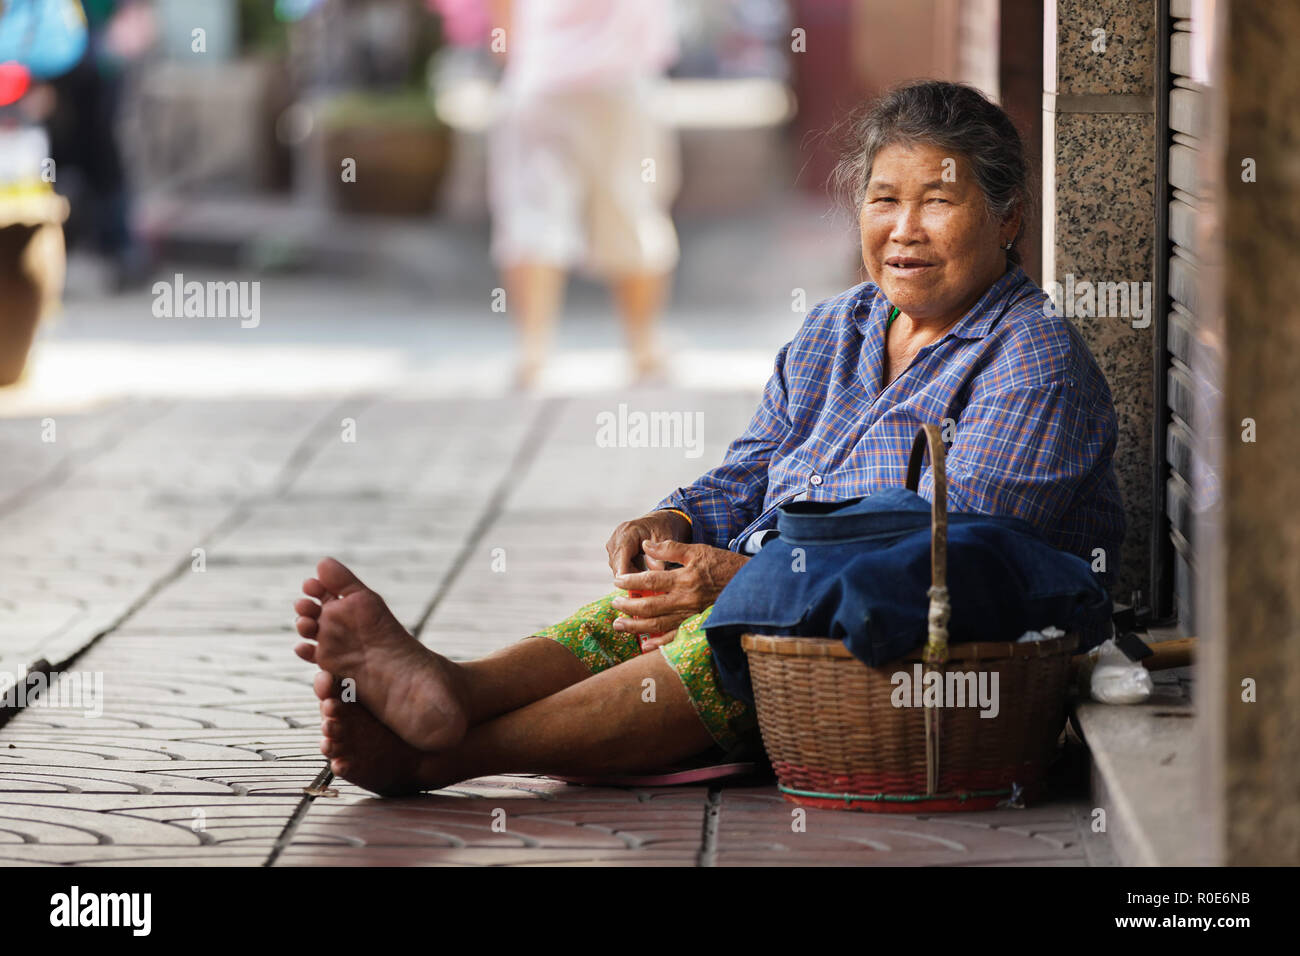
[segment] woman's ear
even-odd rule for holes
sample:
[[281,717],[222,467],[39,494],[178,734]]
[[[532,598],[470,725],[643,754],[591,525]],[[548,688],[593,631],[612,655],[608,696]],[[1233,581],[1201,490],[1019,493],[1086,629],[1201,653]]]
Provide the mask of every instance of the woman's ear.
[[1004,221],[1004,225],[1014,230],[1011,233],[1010,239],[1012,243],[1022,235],[1024,226],[1023,217],[1023,203],[1018,203],[1014,210],[1010,213]]

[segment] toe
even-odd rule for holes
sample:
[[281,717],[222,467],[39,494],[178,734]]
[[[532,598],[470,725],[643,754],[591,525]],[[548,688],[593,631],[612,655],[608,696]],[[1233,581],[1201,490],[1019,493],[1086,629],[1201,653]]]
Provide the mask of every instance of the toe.
[[346,779],[350,770],[350,768],[346,761],[338,758],[330,760],[330,767],[335,776],[341,777]]
[[319,624],[316,619],[308,617],[298,617],[295,623],[296,629],[300,636],[307,638],[314,638],[319,630]]
[[310,663],[315,663],[317,647],[316,645],[304,642],[295,646],[294,653],[302,659]]
[[328,697],[321,700],[319,707],[321,714],[326,718],[337,718],[341,716],[343,711],[343,704],[337,697]]
[[364,584],[342,563],[331,557],[326,557],[317,566],[317,573],[320,583],[331,593],[344,596],[357,591],[365,590]]
[[298,599],[294,604],[294,611],[300,616],[314,619],[320,616],[321,609],[321,605],[316,601],[306,598]]
[[313,690],[318,699],[323,700],[337,696],[337,685],[332,675],[324,671],[319,671],[316,675],[313,681]]
[[329,738],[322,738],[320,746],[320,751],[324,756],[331,757],[335,752],[336,742]]
[[308,578],[303,581],[302,589],[303,593],[318,600],[325,601],[331,596],[325,586],[316,578]]

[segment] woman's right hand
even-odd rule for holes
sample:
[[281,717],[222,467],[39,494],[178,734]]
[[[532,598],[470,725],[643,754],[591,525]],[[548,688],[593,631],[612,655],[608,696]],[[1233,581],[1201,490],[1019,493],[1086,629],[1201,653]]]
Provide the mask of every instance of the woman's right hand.
[[615,528],[606,545],[611,570],[614,575],[627,574],[647,570],[664,570],[662,562],[646,557],[642,551],[642,542],[668,540],[690,543],[692,539],[691,524],[679,514],[669,511],[656,511],[641,517],[621,523]]

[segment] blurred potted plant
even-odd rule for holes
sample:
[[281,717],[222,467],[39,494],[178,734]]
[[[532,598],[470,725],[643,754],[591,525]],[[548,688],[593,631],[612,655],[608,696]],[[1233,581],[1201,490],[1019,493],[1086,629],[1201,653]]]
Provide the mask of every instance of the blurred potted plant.
[[57,305],[62,292],[66,260],[62,225],[68,215],[68,201],[53,190],[56,177],[47,131],[41,126],[54,108],[54,94],[48,82],[74,67],[86,52],[88,39],[85,21],[79,4],[48,0],[12,8],[0,2],[0,291],[0,386],[13,384],[21,378],[40,319]]
[[57,307],[64,283],[65,254],[62,224],[68,216],[68,201],[54,192],[50,184],[31,177],[19,178],[10,174],[26,165],[38,167],[48,153],[48,140],[40,128],[0,127],[0,155],[5,160],[0,168],[0,386],[11,385],[20,379],[41,318]]
[[[287,191],[292,185],[292,157],[290,147],[276,132],[276,121],[295,100],[297,82],[290,67],[289,27],[294,18],[300,15],[294,4],[281,0],[271,3],[266,0],[239,0],[239,17],[238,34],[240,51],[245,60],[256,63],[262,77],[258,98],[249,116],[258,129],[256,184],[274,191]],[[310,3],[301,12],[309,12]]]
[[394,215],[418,215],[430,212],[447,163],[449,140],[446,129],[435,114],[426,94],[421,90],[406,90],[398,92],[356,92],[334,98],[321,107],[320,124],[327,178],[336,207],[347,212]]
[[439,23],[415,0],[349,0],[344,6],[344,37],[349,48],[348,67],[360,87],[331,97],[320,104],[318,115],[325,175],[337,208],[356,214],[419,215],[431,212],[447,163],[451,138],[435,113],[426,77],[429,61],[441,42]]

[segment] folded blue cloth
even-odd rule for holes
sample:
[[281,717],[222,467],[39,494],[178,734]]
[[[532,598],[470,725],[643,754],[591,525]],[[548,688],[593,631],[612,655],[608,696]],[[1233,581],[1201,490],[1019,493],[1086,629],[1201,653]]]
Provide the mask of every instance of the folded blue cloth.
[[[720,594],[704,627],[724,687],[731,695],[752,701],[747,656],[739,644],[742,633],[830,637],[841,641],[854,656],[870,666],[881,666],[925,644],[928,632],[931,539],[929,502],[907,489],[893,488],[846,502],[794,502],[780,508],[777,537],[769,537]],[[952,612],[948,626],[950,642],[1013,641],[1027,631],[1053,626],[1080,634],[1079,652],[1095,646],[1110,636],[1111,599],[1084,559],[1052,547],[1031,525],[1019,519],[970,513],[948,514],[948,583]]]

